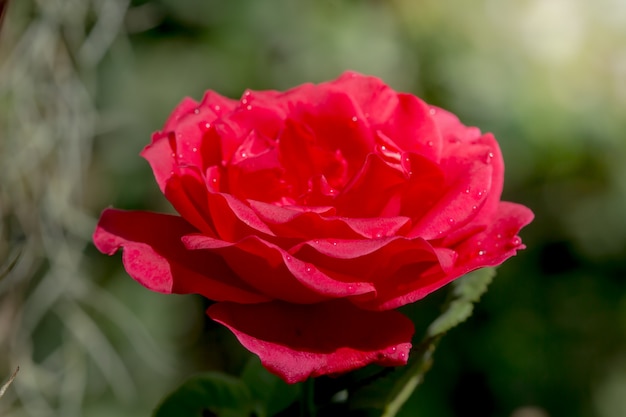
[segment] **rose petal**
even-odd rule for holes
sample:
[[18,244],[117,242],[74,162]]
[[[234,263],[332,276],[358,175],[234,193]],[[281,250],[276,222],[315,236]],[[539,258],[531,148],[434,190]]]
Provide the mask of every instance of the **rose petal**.
[[198,231],[182,218],[169,215],[138,211],[126,211],[111,209],[106,209],[102,214],[94,233],[93,240],[97,248],[105,254],[111,255],[123,247],[123,263],[128,274],[141,284],[151,290],[164,293],[197,293],[213,300],[243,303],[254,303],[268,300],[268,298],[258,293],[235,275],[218,256],[187,250],[181,242],[181,237]]
[[374,154],[369,154],[357,178],[335,199],[335,205],[340,216],[364,218],[404,216],[412,218],[418,217],[435,203],[441,194],[443,183],[443,176],[438,166],[421,155],[413,154],[405,154],[400,157],[407,159],[410,170],[406,173],[397,169],[395,165],[391,165],[383,160],[381,156]]
[[525,226],[531,222],[534,216],[531,210],[524,206],[508,202],[500,202],[496,213],[491,217],[491,221],[485,230],[470,237],[454,247],[459,254],[457,266],[463,274],[475,269],[482,267],[499,265],[507,259],[516,254],[517,250],[525,248],[517,233]]
[[222,239],[231,242],[235,242],[247,236],[254,235],[258,235],[267,239],[271,239],[276,236],[271,230],[257,215],[252,209],[243,202],[229,194],[209,192],[208,195],[210,214],[215,226],[218,236]]
[[180,215],[204,233],[209,235],[213,235],[217,232],[213,218],[209,215],[208,192],[205,178],[199,173],[197,168],[192,166],[186,167],[176,167],[171,176],[167,181],[164,192],[165,196]]
[[262,293],[274,298],[295,303],[311,303],[323,301],[332,298],[348,297],[375,291],[372,285],[355,277],[338,274],[329,275],[313,265],[302,261],[279,247],[253,236],[248,237],[236,243],[229,243],[221,240],[199,235],[190,235],[183,237],[183,242],[188,249],[209,253],[218,253],[230,267],[242,279]]
[[419,264],[421,268],[425,270],[435,265],[439,266],[439,260],[437,254],[429,243],[420,239],[411,240],[399,237],[389,237],[370,240],[312,240],[294,247],[291,251],[297,258],[314,265],[330,273],[338,273],[348,276],[352,276],[354,281],[372,282],[378,291],[386,291],[386,287],[395,287],[395,274],[409,265]]
[[301,382],[310,377],[347,372],[373,363],[385,366],[397,366],[406,364],[411,346],[411,340],[414,330],[411,320],[396,311],[378,312],[363,311],[344,302],[330,302],[312,305],[297,305],[277,302],[252,305],[239,305],[231,303],[217,303],[207,309],[207,314],[214,320],[228,327],[247,349],[258,355],[266,368],[289,383]]
[[398,103],[397,93],[377,77],[367,76],[351,71],[346,71],[337,79],[327,83],[321,84],[323,87],[345,93],[352,97],[362,111],[365,118],[369,121],[371,125],[376,126],[384,123],[394,111]]
[[429,106],[417,97],[407,94],[398,94],[397,105],[387,119],[381,120],[381,125],[374,125],[373,128],[381,131],[402,149],[408,152],[414,152],[424,156],[435,162],[440,160],[442,149],[442,139],[437,125],[431,116]]
[[[351,177],[361,165],[366,155],[374,148],[374,139],[368,122],[364,119],[361,110],[351,97],[345,93],[319,88],[320,94],[319,101],[315,103],[304,102],[292,109],[288,116],[287,129],[281,137],[281,143],[291,127],[298,127],[290,136],[292,141],[298,140],[300,134],[307,131],[312,135],[313,144],[317,147],[329,151],[334,154],[338,149],[347,162],[348,171],[347,178]],[[325,174],[318,165],[319,161],[318,156],[314,161],[316,165],[315,174]],[[281,160],[295,157],[295,155],[287,153]],[[300,146],[305,146],[303,141]]]
[[414,226],[408,235],[412,237],[420,237],[428,240],[442,238],[451,231],[463,226],[475,216],[490,192],[492,173],[491,166],[481,163],[473,163],[463,175],[458,175],[450,184],[445,187],[445,193],[429,211],[419,219],[415,221]]
[[350,239],[373,238],[403,234],[410,226],[410,218],[401,216],[391,217],[359,218],[337,217],[333,211],[302,211],[294,207],[282,207],[256,201],[249,201],[250,206],[264,223],[278,236],[306,240],[317,238],[322,239],[332,238],[337,239]]
[[[517,250],[525,248],[517,234],[521,228],[530,223],[535,215],[523,205],[505,202],[501,202],[496,213],[485,231],[476,234],[451,249],[441,248],[436,249],[439,257],[446,256],[454,256],[453,267],[441,270],[435,268],[429,271],[418,270],[412,271],[410,269],[404,272],[406,279],[402,282],[395,282],[386,287],[377,288],[377,298],[358,305],[364,308],[383,309],[396,308],[416,301],[459,277],[478,268],[496,266],[515,255]],[[385,288],[394,290],[385,293]]]

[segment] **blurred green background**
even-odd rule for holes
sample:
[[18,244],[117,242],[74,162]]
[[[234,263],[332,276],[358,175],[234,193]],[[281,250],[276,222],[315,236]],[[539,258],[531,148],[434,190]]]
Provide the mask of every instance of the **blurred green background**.
[[[0,402],[0,416],[147,416],[160,399],[193,372],[207,369],[240,370],[246,355],[229,333],[203,318],[203,301],[193,296],[166,296],[145,291],[122,271],[119,257],[101,256],[89,242],[99,212],[106,206],[171,211],[158,190],[147,163],[137,154],[184,95],[199,99],[207,88],[235,98],[246,89],[285,89],[304,82],[333,79],[347,68],[380,77],[395,89],[412,92],[459,115],[463,122],[494,133],[500,142],[507,167],[505,198],[532,207],[537,219],[521,233],[528,248],[503,266],[472,319],[446,336],[435,355],[435,364],[401,416],[624,417],[626,406],[626,2],[619,0],[469,0],[367,0],[15,0],[10,3],[0,38],[0,380],[20,365],[20,374]],[[442,292],[409,309],[419,324],[429,322],[443,296]]]

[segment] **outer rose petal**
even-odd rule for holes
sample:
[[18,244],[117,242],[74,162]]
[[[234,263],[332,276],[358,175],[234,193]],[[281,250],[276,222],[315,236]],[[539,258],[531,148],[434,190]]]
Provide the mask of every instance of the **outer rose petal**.
[[259,356],[265,367],[289,383],[301,382],[310,377],[347,372],[373,363],[385,366],[397,366],[406,364],[414,330],[412,321],[396,311],[377,312],[363,311],[343,301],[328,302],[311,305],[297,305],[274,301],[269,303],[249,305],[240,305],[232,303],[217,303],[207,310],[208,316],[229,328],[246,348]]
[[319,269],[314,265],[306,263],[295,257],[279,247],[253,236],[248,237],[236,243],[230,243],[200,235],[191,235],[183,237],[183,242],[188,249],[203,252],[219,254],[235,273],[251,286],[271,298],[301,304],[306,304],[325,301],[331,298],[345,297],[373,292],[374,288],[370,283],[358,281],[359,277],[337,274],[329,275]]
[[105,254],[111,255],[123,247],[123,263],[128,274],[147,288],[161,293],[197,293],[214,300],[247,303],[267,301],[268,298],[258,293],[235,275],[218,256],[187,250],[181,242],[181,236],[198,231],[181,217],[147,212],[106,209],[102,214],[93,236],[93,240],[97,248]]
[[[453,248],[459,255],[453,268],[443,271],[436,270],[423,272],[418,278],[399,283],[398,286],[405,285],[404,291],[378,292],[376,299],[363,307],[383,310],[396,308],[416,301],[420,299],[457,278],[467,273],[480,268],[500,265],[507,259],[515,255],[517,250],[525,248],[517,234],[521,228],[530,223],[534,216],[530,210],[522,205],[506,202],[501,202],[496,213],[492,217],[491,222],[484,231],[476,233]],[[450,251],[442,247],[442,251]]]

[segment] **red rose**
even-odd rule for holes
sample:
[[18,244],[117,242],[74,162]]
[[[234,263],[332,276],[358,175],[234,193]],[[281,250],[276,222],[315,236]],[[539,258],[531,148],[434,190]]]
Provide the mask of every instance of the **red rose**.
[[378,79],[348,72],[336,80],[317,85],[305,84],[283,93],[274,91],[246,91],[239,102],[208,91],[200,103],[186,98],[173,112],[162,131],[156,133],[141,155],[149,161],[159,186],[180,216],[108,209],[103,212],[93,237],[98,250],[110,255],[123,248],[123,263],[128,273],[146,288],[165,293],[198,293],[216,302],[206,311],[210,317],[228,327],[245,347],[259,356],[266,368],[292,383],[314,376],[345,372],[373,363],[392,366],[406,364],[414,329],[410,320],[394,309],[420,299],[457,278],[477,268],[498,265],[524,247],[516,233],[533,219],[532,211],[521,205],[500,201],[504,169],[499,147],[493,136],[463,125],[452,113],[430,106],[413,95],[395,92]]

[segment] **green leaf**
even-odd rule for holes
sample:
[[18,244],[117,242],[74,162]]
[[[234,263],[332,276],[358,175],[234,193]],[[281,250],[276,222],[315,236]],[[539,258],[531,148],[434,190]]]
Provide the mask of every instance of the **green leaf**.
[[301,388],[300,384],[288,384],[278,377],[267,371],[262,365],[258,357],[252,356],[244,369],[241,377],[251,394],[254,404],[255,411],[259,417],[270,417],[283,410],[297,400],[300,394]]
[[250,391],[240,379],[216,372],[209,372],[189,378],[182,386],[166,397],[153,414],[154,417],[204,417],[208,416],[223,417],[249,417],[253,415],[254,405]]
[[495,268],[484,268],[472,272],[456,280],[452,284],[452,293],[445,310],[429,327],[427,333],[428,337],[434,337],[443,334],[452,328],[466,320],[470,317],[473,311],[473,306],[486,291],[488,286],[492,281],[495,275]]
[[471,316],[474,305],[484,293],[495,275],[495,268],[484,268],[468,274],[456,280],[451,284],[450,295],[441,315],[434,320],[429,327],[424,338],[412,351],[409,362],[406,367],[381,372],[381,377],[352,393],[349,401],[352,409],[363,409],[372,408],[382,410],[381,417],[394,417],[422,380],[432,365],[432,356],[440,339],[445,333]]

